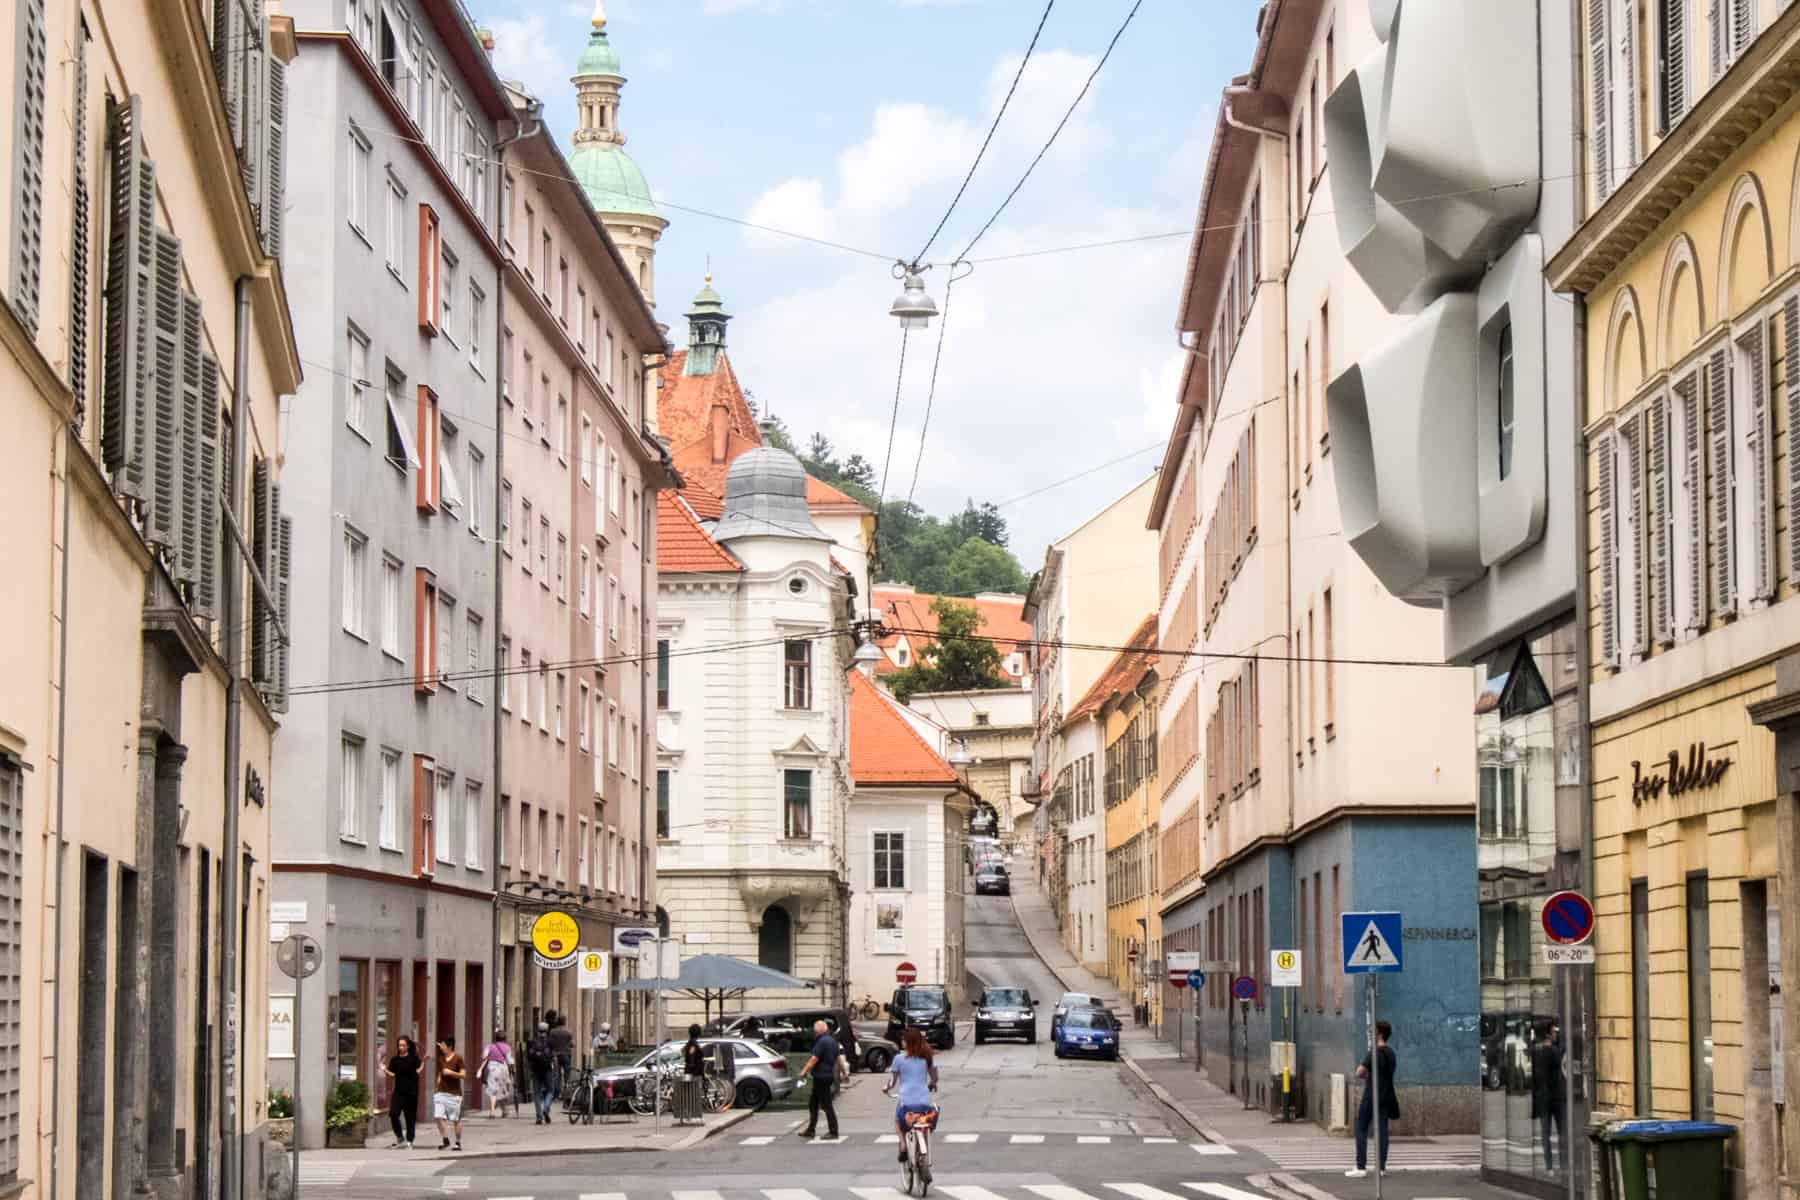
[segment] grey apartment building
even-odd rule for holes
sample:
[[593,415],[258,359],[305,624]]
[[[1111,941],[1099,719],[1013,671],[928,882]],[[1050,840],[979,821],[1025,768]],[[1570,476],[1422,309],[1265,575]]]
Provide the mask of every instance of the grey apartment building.
[[[325,960],[292,1018],[306,1032],[304,1060],[271,1056],[271,1087],[299,1086],[303,1145],[321,1144],[323,1101],[338,1081],[363,1081],[377,1109],[388,1103],[382,1063],[401,1034],[430,1045],[448,1033],[473,1060],[489,1030],[494,798],[492,661],[496,595],[494,510],[499,363],[495,330],[501,277],[493,148],[511,105],[478,37],[455,0],[296,0],[288,4],[298,47],[286,83],[296,102],[290,123],[286,271],[305,381],[286,411],[282,510],[292,516],[296,559],[312,566],[293,582],[294,699],[273,767],[286,801],[275,811],[272,937],[304,930],[320,940]],[[271,978],[276,1011],[293,1007],[291,980]]]

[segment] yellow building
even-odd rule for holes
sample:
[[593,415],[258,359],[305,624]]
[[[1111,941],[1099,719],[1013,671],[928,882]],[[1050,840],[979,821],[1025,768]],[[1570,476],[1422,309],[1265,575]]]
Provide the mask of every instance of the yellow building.
[[1729,1154],[1743,1196],[1795,1196],[1800,1072],[1781,1069],[1781,1031],[1800,1016],[1780,977],[1795,978],[1794,793],[1778,791],[1775,735],[1762,725],[1777,694],[1777,661],[1800,644],[1800,213],[1799,8],[1776,0],[1651,5],[1602,0],[1584,6],[1585,134],[1590,155],[1586,221],[1548,268],[1554,287],[1586,297],[1585,437],[1594,887],[1597,912],[1595,1111],[1717,1119],[1740,1127]]
[[1157,1019],[1163,987],[1145,975],[1149,965],[1160,958],[1161,926],[1157,858],[1161,793],[1157,781],[1157,729],[1159,690],[1156,614],[1148,615],[1122,651],[1113,658],[1071,714],[1071,721],[1087,718],[1098,723],[1103,750],[1102,793],[1104,801],[1104,901],[1106,913],[1106,976],[1136,1008],[1148,1001],[1151,1021]]

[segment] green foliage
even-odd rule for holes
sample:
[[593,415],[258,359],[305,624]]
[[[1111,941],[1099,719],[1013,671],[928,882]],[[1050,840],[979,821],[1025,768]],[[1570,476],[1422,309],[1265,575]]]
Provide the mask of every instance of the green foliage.
[[[993,640],[980,636],[982,619],[975,605],[960,603],[940,595],[930,605],[938,626],[937,636],[916,650],[913,664],[886,677],[897,699],[906,704],[916,693],[992,689],[1008,686],[1001,670],[1001,654]],[[972,538],[968,542],[1001,554],[1007,552]]]
[[282,1090],[271,1089],[268,1094],[267,1105],[267,1115],[272,1119],[293,1118],[293,1101],[290,1093]]
[[366,1085],[358,1081],[349,1080],[337,1082],[325,1105],[325,1128],[336,1129],[347,1127],[367,1119],[372,1113],[369,1103],[369,1093]]

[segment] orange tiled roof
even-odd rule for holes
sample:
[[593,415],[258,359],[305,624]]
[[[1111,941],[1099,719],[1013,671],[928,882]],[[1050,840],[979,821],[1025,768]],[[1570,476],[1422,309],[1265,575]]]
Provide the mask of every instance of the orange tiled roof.
[[742,569],[741,563],[707,534],[692,509],[674,492],[660,489],[657,493],[657,567],[659,572],[677,573],[688,572],[733,571]]
[[1157,665],[1158,620],[1153,612],[1139,627],[1122,651],[1115,656],[1088,691],[1068,713],[1063,723],[1063,728],[1095,714],[1112,698],[1136,687],[1147,672]]
[[949,764],[920,737],[910,724],[860,671],[852,670],[848,676],[850,683],[849,721],[851,778],[859,786],[940,786],[955,789],[961,782]]
[[[898,591],[877,586],[872,591],[873,603],[887,626],[908,631],[905,635],[916,651],[918,643],[935,634],[938,626],[937,617],[931,610],[935,595],[908,591]],[[950,597],[956,603],[975,606],[980,616],[979,632],[994,638],[1004,660],[1012,647],[1031,642],[1032,627],[1022,616],[1023,597],[1006,600]],[[887,650],[894,649],[902,633],[891,632],[877,643]],[[887,674],[899,669],[887,657],[877,667],[878,673]],[[1022,676],[1009,675],[1015,682]]]
[[697,517],[704,521],[718,520],[723,514],[723,500],[721,495],[691,477],[684,476],[684,486],[679,493],[692,509]]

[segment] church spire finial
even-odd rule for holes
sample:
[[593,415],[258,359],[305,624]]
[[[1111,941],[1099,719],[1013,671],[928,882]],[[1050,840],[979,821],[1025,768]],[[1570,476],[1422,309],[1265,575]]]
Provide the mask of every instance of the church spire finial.
[[597,30],[604,29],[607,20],[604,9],[604,0],[595,0],[595,6],[591,21],[592,26]]

